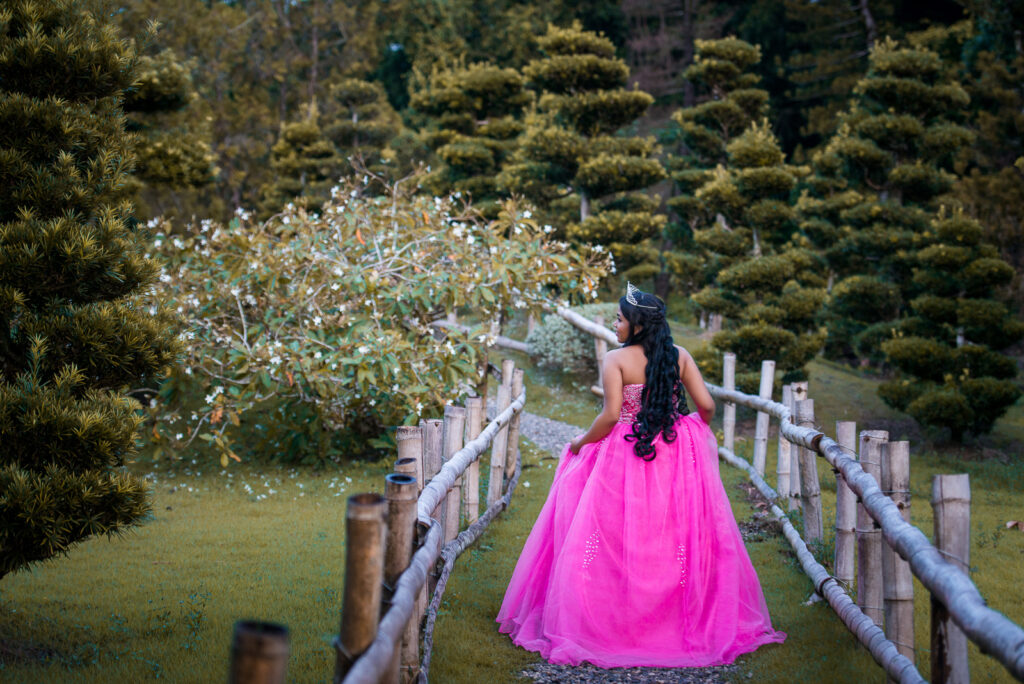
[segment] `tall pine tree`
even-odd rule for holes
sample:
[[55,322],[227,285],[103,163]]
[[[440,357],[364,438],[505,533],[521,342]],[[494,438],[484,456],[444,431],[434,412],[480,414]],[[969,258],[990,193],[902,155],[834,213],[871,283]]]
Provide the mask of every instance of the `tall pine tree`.
[[138,522],[148,511],[145,483],[121,468],[135,451],[139,416],[125,390],[154,383],[178,350],[169,321],[141,306],[140,296],[158,275],[159,266],[143,256],[142,236],[133,229],[128,205],[122,200],[132,147],[121,108],[122,93],[133,83],[133,53],[107,22],[106,8],[81,0],[27,0],[0,6],[0,376],[0,576],[67,551],[72,545],[97,534],[115,534]]

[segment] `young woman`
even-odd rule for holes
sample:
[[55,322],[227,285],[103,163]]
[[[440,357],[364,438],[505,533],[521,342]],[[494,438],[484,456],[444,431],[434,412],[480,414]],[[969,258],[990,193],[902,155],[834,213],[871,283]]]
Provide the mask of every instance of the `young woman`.
[[[588,431],[565,448],[546,502],[520,556],[497,618],[501,631],[510,634],[515,644],[539,653],[550,662],[576,664],[585,661],[604,668],[639,666],[692,667],[724,664],[767,643],[781,643],[786,635],[773,629],[759,582],[744,546],[719,476],[716,440],[708,425],[716,407],[691,356],[672,341],[662,300],[628,285],[616,319],[617,338],[625,346],[606,355],[603,368],[604,407]],[[684,387],[698,410],[688,415]]]

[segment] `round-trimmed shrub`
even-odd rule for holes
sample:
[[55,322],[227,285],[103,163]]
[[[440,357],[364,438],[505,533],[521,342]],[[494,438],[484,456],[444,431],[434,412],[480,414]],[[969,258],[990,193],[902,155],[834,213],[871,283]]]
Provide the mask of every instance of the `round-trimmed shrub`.
[[[548,369],[566,372],[581,372],[596,369],[594,338],[589,334],[580,330],[561,317],[555,314],[548,314],[543,320],[529,335],[526,341],[539,365]],[[611,327],[618,309],[617,303],[597,303],[572,308],[572,310],[590,319],[602,316],[606,324]]]

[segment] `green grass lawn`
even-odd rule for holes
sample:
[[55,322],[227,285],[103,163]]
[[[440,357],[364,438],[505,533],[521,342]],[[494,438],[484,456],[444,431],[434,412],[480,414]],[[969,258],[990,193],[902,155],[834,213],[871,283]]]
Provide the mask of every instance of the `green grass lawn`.
[[[132,468],[153,478],[153,518],[123,539],[94,539],[75,548],[69,556],[6,578],[0,585],[0,680],[15,682],[223,681],[226,677],[232,625],[239,618],[281,621],[291,628],[290,682],[327,682],[332,677],[333,657],[330,640],[337,631],[343,577],[345,496],[362,491],[381,491],[389,463],[354,463],[330,472],[234,464],[228,471],[197,464],[134,464]],[[894,438],[912,438],[912,521],[931,537],[930,480],[934,473],[968,472],[972,482],[972,576],[991,606],[1019,623],[1024,622],[1024,591],[1013,572],[1024,558],[1024,532],[1005,530],[1005,521],[1023,518],[1024,463],[1017,452],[1024,433],[1024,409],[1016,406],[983,443],[964,449],[932,445],[904,418],[886,408],[875,395],[875,382],[834,364],[816,360],[811,367],[810,395],[816,400],[817,422],[832,435],[836,419],[858,420],[858,429],[889,429]],[[550,485],[556,461],[525,443],[523,479],[511,506],[457,563],[437,623],[431,680],[458,683],[517,681],[517,673],[537,657],[511,645],[493,623],[510,573]],[[883,681],[882,673],[824,603],[804,605],[812,589],[781,536],[766,533],[748,545],[776,626],[790,635],[785,645],[767,647],[740,659],[741,677],[766,682],[817,681],[840,682]],[[511,354],[527,371],[528,410],[585,428],[600,404],[588,389],[593,379],[536,370],[524,355]],[[741,488],[743,473],[723,465],[722,476],[738,520],[751,520],[754,511]],[[918,585],[916,616],[918,659],[927,678],[928,600]],[[972,650],[974,681],[1012,681],[1000,665]],[[818,462],[827,522],[834,517],[834,476],[822,460]],[[750,458],[754,414],[741,410],[738,452]],[[677,340],[693,349],[697,344],[695,329],[674,325]],[[774,483],[774,435],[769,442],[768,481]]]

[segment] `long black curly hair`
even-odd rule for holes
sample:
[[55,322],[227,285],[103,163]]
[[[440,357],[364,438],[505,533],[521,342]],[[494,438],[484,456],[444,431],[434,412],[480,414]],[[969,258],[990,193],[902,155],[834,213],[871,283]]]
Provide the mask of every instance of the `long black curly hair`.
[[647,462],[655,458],[654,440],[659,433],[667,443],[676,439],[674,423],[677,416],[687,414],[687,405],[682,382],[680,378],[679,353],[674,344],[666,318],[666,308],[664,302],[656,296],[633,289],[635,305],[623,297],[619,299],[620,310],[630,326],[630,332],[624,346],[641,345],[647,360],[644,386],[641,399],[642,406],[632,425],[632,433],[625,438],[634,442],[634,453]]

